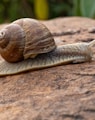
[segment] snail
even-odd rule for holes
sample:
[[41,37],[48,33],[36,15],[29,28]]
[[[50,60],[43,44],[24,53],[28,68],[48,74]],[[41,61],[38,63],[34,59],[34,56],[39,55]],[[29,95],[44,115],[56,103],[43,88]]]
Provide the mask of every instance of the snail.
[[0,62],[0,76],[15,74],[20,73],[26,71],[44,68],[55,66],[63,64],[74,63],[79,63],[89,61],[93,60],[92,59],[93,53],[91,47],[95,44],[95,40],[92,41],[88,43],[89,42],[85,42],[69,44],[58,46],[56,45],[51,33],[47,27],[40,22],[34,19],[27,18],[23,18],[15,21],[6,26],[2,29],[0,31],[0,53],[2,57],[4,60]]

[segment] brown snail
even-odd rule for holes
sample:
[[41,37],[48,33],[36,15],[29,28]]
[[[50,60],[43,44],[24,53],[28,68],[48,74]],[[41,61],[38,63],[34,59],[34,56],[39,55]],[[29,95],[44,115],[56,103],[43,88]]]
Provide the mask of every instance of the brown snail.
[[56,46],[55,42],[50,32],[46,27],[46,26],[36,20],[27,18],[25,18],[17,20],[3,28],[0,32],[0,52],[1,56],[6,60],[0,62],[0,76],[7,75],[16,74],[25,71],[43,68],[59,65],[61,64],[74,63],[89,61],[92,59],[92,54],[91,45],[92,47],[95,43],[95,40],[94,40],[89,43],[81,43],[69,44],[60,46]]

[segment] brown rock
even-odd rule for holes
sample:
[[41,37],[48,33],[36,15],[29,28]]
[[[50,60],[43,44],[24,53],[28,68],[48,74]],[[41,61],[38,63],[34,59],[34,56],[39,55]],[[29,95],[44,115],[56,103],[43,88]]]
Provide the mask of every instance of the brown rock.
[[[60,66],[44,69],[35,71],[31,71],[24,73],[16,75],[3,77],[0,78],[0,120],[95,120],[95,64],[94,60],[90,63],[75,64],[65,65]],[[59,18],[52,20],[43,22],[50,30],[54,36],[55,40],[58,45],[82,41],[83,42],[88,42],[95,38],[95,34],[90,32],[89,33],[89,29],[93,28],[95,24],[95,21],[91,19],[75,17],[71,17],[73,18]],[[95,51],[95,48],[92,49]]]

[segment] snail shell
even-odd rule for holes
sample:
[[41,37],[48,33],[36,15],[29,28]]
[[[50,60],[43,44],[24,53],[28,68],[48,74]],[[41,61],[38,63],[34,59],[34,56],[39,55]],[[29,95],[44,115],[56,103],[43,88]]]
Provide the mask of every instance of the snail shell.
[[23,18],[25,19],[20,19],[15,21],[11,24],[7,26],[3,29],[0,32],[0,53],[1,55],[6,61],[11,62],[16,62],[24,60],[22,59],[33,58],[39,54],[44,53],[46,53],[52,50],[57,47],[56,46],[54,40],[49,30],[42,24],[36,20],[27,18]]
[[60,46],[56,46],[55,42],[49,30],[42,24],[36,20],[27,18],[23,18],[25,19],[20,19],[15,21],[4,28],[0,31],[0,52],[1,56],[6,60],[0,62],[0,76],[15,74],[30,70],[32,70],[44,68],[58,65],[72,63],[78,63],[82,62],[91,61],[93,56],[93,53],[91,47],[95,44],[95,40],[92,41],[88,43],[77,43],[64,45]]

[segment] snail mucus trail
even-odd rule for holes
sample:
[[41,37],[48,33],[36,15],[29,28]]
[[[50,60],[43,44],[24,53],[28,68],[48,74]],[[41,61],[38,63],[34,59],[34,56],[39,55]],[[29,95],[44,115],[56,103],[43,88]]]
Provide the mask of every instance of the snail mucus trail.
[[6,26],[1,30],[0,31],[0,53],[4,60],[0,62],[0,76],[15,74],[20,73],[26,71],[44,68],[55,66],[63,64],[74,63],[78,63],[90,61],[92,60],[93,54],[91,47],[95,44],[95,40],[92,41],[88,43],[82,43],[84,42],[78,43],[70,44],[59,46],[56,45],[54,40],[50,32],[45,25],[44,25],[36,20],[27,18],[23,18],[15,21],[12,23]]

